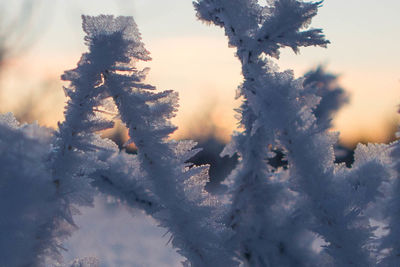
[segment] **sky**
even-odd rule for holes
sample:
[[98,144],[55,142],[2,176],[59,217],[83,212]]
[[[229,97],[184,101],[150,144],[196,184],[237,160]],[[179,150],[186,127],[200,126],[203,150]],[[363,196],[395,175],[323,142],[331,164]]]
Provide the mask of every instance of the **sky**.
[[[58,79],[65,69],[73,69],[85,49],[80,14],[96,15],[101,14],[132,15],[139,27],[146,47],[151,53],[153,61],[139,64],[139,66],[152,68],[147,80],[162,90],[171,89],[178,91],[180,96],[180,109],[174,122],[180,127],[174,138],[213,132],[226,142],[237,124],[233,109],[239,105],[239,101],[235,101],[235,90],[242,80],[239,63],[234,54],[234,49],[229,48],[222,29],[204,24],[197,20],[190,0],[106,0],[36,0],[34,9],[35,15],[29,30],[34,37],[27,48],[8,60],[0,76],[3,89],[1,93],[2,111],[17,111],[23,101],[26,105],[39,100],[38,114],[40,123],[54,127],[63,117],[63,106],[66,100],[61,87],[67,85]],[[400,20],[397,13],[400,8],[400,1],[394,0],[379,1],[375,0],[326,0],[310,26],[322,28],[331,43],[327,49],[314,47],[302,49],[298,56],[288,49],[284,49],[278,63],[282,70],[293,69],[297,77],[303,75],[307,70],[323,63],[329,71],[340,75],[339,82],[350,95],[350,104],[344,107],[335,117],[333,130],[341,131],[341,140],[349,145],[358,140],[385,141],[386,135],[396,126],[398,105],[400,101],[400,34]],[[23,0],[17,0],[7,6],[5,0],[0,1],[10,20],[17,11]],[[49,93],[43,98],[43,92]]]

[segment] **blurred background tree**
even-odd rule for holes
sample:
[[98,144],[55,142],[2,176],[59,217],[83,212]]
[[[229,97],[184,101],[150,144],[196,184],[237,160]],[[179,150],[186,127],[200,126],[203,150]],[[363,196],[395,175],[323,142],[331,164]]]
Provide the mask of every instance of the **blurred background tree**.
[[39,18],[36,13],[40,4],[41,1],[24,0],[26,1],[16,1],[10,5],[10,3],[4,1],[0,2],[0,68],[9,59],[19,55],[22,52],[26,51],[38,37],[38,28],[35,29],[36,20]]

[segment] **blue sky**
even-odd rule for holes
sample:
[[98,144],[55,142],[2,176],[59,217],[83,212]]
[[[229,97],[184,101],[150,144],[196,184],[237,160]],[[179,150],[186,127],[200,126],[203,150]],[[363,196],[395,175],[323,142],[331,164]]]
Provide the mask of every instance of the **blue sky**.
[[[234,113],[230,110],[239,104],[233,100],[236,87],[241,81],[239,64],[234,57],[234,51],[228,47],[223,31],[215,26],[208,26],[196,20],[195,13],[190,0],[106,0],[37,0],[37,12],[40,16],[39,25],[39,37],[32,48],[21,58],[21,63],[15,63],[14,67],[28,80],[51,76],[57,79],[64,69],[73,68],[85,48],[82,41],[82,35],[80,13],[95,15],[98,14],[133,15],[138,25],[147,48],[152,53],[153,61],[142,65],[152,67],[149,80],[162,89],[174,89],[180,93],[181,107],[177,121],[181,128],[180,134],[185,135],[189,128],[197,127],[192,122],[201,119],[200,111],[206,108],[213,110],[207,114],[215,123],[220,124],[220,134],[226,137],[235,126]],[[383,135],[389,126],[396,118],[397,106],[400,102],[400,34],[400,20],[397,13],[400,9],[400,1],[392,0],[379,1],[375,0],[326,0],[311,26],[322,28],[331,43],[326,49],[312,47],[301,50],[300,56],[288,50],[283,51],[279,65],[284,69],[294,69],[296,75],[301,75],[310,68],[320,63],[326,64],[329,70],[341,75],[340,82],[351,95],[351,103],[340,112],[335,120],[335,128],[341,131],[341,136],[349,142],[361,136],[365,138],[375,138],[377,134]],[[59,108],[50,121],[62,119],[62,109],[63,101],[60,96]],[[14,5],[18,5],[21,1],[14,1]],[[17,9],[11,5],[10,10]]]

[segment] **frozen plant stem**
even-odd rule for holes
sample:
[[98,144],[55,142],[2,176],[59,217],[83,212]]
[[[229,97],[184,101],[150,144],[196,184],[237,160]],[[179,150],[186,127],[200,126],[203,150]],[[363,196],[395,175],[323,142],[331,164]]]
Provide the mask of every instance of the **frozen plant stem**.
[[[239,89],[239,95],[244,96],[244,103],[241,108],[241,122],[245,129],[244,133],[233,136],[233,142],[227,150],[228,154],[238,153],[242,161],[231,177],[234,181],[234,190],[232,194],[232,205],[229,222],[236,233],[237,250],[242,260],[252,266],[290,266],[302,264],[309,265],[307,252],[293,246],[296,233],[301,234],[295,225],[279,232],[279,217],[266,207],[276,204],[279,194],[283,193],[273,189],[278,183],[272,182],[284,175],[284,170],[272,170],[263,160],[268,157],[267,151],[276,148],[284,150],[288,159],[290,189],[299,192],[302,205],[296,204],[295,208],[302,211],[300,218],[308,218],[304,226],[324,238],[328,244],[325,249],[337,266],[369,266],[370,262],[369,252],[364,248],[372,234],[372,228],[364,222],[360,210],[375,199],[378,193],[377,189],[385,174],[382,164],[373,158],[358,169],[362,172],[369,167],[375,191],[369,191],[369,200],[363,203],[355,201],[358,196],[353,190],[352,177],[357,177],[357,170],[347,172],[343,167],[334,165],[333,145],[337,140],[336,136],[326,132],[326,124],[318,125],[313,112],[320,99],[303,88],[303,79],[295,80],[291,71],[279,72],[271,58],[279,58],[279,48],[290,47],[294,52],[298,52],[301,46],[325,46],[329,43],[324,38],[320,29],[306,29],[322,2],[306,2],[295,0],[270,0],[266,6],[260,6],[257,0],[199,0],[195,4],[200,19],[224,28],[229,41],[229,45],[237,48],[237,56],[242,64],[243,83]],[[274,244],[275,248],[259,252],[259,247],[264,241],[266,246]],[[349,179],[338,177],[336,172]],[[289,216],[288,220],[295,220]]]
[[[192,167],[185,162],[198,152],[192,149],[196,143],[188,141],[174,142],[166,139],[176,128],[169,121],[176,111],[177,101],[177,94],[172,91],[152,92],[155,88],[143,83],[148,70],[139,71],[133,66],[136,60],[150,60],[149,54],[145,49],[136,25],[131,17],[117,17],[101,15],[97,17],[83,16],[83,25],[86,35],[85,39],[91,51],[83,55],[77,69],[66,73],[64,79],[71,80],[75,90],[68,92],[71,98],[71,104],[67,112],[67,122],[69,114],[83,116],[83,121],[77,122],[79,128],[87,129],[91,132],[103,129],[110,125],[94,116],[93,108],[101,105],[110,96],[116,105],[122,120],[129,129],[131,140],[138,148],[138,156],[125,156],[125,160],[133,165],[130,169],[132,173],[120,172],[111,169],[119,165],[110,161],[116,156],[109,156],[108,162],[110,169],[93,172],[94,184],[101,191],[118,197],[130,204],[143,208],[171,232],[172,245],[179,248],[179,252],[188,259],[193,266],[232,266],[232,261],[222,241],[228,233],[222,224],[217,222],[219,205],[203,188],[207,180],[208,166]],[[136,180],[148,180],[136,187],[130,181]],[[87,120],[82,110],[91,116]],[[71,129],[66,136],[74,136]],[[146,202],[139,197],[145,195]],[[125,190],[126,186],[135,190]],[[84,79],[81,83],[78,78]],[[75,100],[76,95],[79,100]]]

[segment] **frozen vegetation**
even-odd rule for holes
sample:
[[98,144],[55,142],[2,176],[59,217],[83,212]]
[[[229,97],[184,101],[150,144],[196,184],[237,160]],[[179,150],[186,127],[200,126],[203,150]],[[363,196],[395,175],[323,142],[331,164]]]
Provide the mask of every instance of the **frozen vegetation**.
[[[388,145],[359,145],[355,152],[355,160],[351,167],[335,163],[334,147],[338,140],[338,134],[328,131],[333,114],[347,101],[347,95],[336,83],[336,77],[319,68],[297,79],[291,70],[280,71],[277,62],[281,48],[290,47],[296,54],[302,47],[313,46],[327,47],[328,42],[321,29],[310,28],[310,24],[322,2],[305,2],[298,0],[269,0],[263,6],[256,0],[196,0],[194,4],[198,19],[224,29],[230,47],[236,48],[236,55],[242,66],[243,83],[238,87],[237,96],[244,100],[238,112],[242,130],[233,134],[231,143],[226,146],[221,155],[239,156],[238,164],[224,181],[226,189],[212,194],[204,189],[209,178],[207,165],[195,166],[188,161],[198,153],[195,142],[170,140],[169,135],[177,129],[170,121],[178,107],[178,95],[173,91],[160,91],[145,82],[148,69],[138,70],[134,63],[151,59],[141,40],[140,34],[132,17],[82,16],[88,52],[83,54],[75,69],[67,71],[61,77],[70,84],[64,90],[68,100],[65,110],[65,119],[55,131],[35,124],[19,124],[10,113],[0,116],[0,179],[1,211],[0,266],[107,266],[152,265],[148,258],[156,258],[168,265],[176,264],[178,258],[161,255],[157,248],[135,238],[135,232],[154,232],[145,226],[136,224],[120,211],[124,208],[145,221],[155,221],[169,238],[168,242],[182,257],[182,265],[187,266],[400,266],[399,220],[400,211],[398,171],[400,150],[398,142]],[[82,256],[78,250],[91,228],[103,232],[115,233],[111,237],[123,239],[110,247],[118,256],[103,263],[97,258]],[[101,138],[99,132],[113,127],[113,118],[119,118],[129,130],[130,142],[136,145],[138,154],[128,154],[110,140]],[[75,234],[70,241],[66,241],[78,227],[73,216],[95,204],[101,207],[100,212],[92,215],[98,222],[91,220],[95,225]],[[128,262],[122,243],[128,241],[136,247],[148,247],[146,251],[136,252],[135,262]],[[63,251],[65,247],[82,259],[63,260]],[[104,222],[112,220],[112,225],[126,229],[128,238]],[[279,151],[283,156],[284,164],[272,164]],[[112,243],[104,233],[97,233],[105,238],[100,243]],[[108,204],[99,200],[109,198]]]

